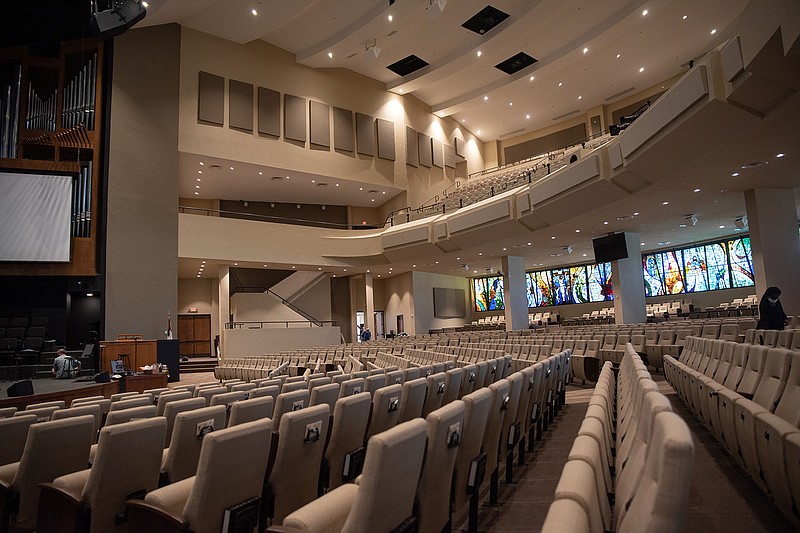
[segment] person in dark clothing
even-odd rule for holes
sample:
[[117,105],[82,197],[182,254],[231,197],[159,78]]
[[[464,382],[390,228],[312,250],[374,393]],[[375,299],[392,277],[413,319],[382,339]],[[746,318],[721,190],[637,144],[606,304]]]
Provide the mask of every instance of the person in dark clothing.
[[765,292],[760,301],[759,306],[759,320],[757,324],[757,329],[764,329],[783,330],[787,320],[787,316],[784,311],[779,299],[781,292],[779,288],[775,287],[769,287]]

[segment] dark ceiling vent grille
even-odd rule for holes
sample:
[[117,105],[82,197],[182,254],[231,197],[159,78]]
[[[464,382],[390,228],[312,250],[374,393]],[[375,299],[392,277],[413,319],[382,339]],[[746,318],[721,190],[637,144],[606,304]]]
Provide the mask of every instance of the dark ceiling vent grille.
[[481,35],[485,34],[510,16],[506,13],[501,11],[489,5],[488,5],[464,23],[461,26]]
[[510,75],[512,75],[524,69],[537,62],[537,59],[534,58],[523,52],[520,52],[494,66],[498,69]]
[[412,73],[420,69],[429,65],[426,61],[412,54],[388,66],[387,68],[402,77]]

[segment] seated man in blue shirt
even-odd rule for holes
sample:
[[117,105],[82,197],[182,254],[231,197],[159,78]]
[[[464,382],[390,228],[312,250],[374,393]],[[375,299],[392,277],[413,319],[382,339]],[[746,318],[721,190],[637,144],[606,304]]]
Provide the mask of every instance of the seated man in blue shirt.
[[57,353],[57,356],[54,361],[52,370],[53,374],[56,379],[64,379],[75,378],[79,373],[81,366],[79,360],[67,355],[64,349],[60,349]]

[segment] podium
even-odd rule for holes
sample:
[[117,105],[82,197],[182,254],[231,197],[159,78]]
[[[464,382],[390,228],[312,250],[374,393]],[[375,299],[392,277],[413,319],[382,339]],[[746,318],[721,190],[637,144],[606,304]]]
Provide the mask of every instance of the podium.
[[158,362],[167,366],[169,371],[169,382],[176,382],[180,381],[180,370],[179,339],[174,339],[172,340],[157,340],[157,356]]

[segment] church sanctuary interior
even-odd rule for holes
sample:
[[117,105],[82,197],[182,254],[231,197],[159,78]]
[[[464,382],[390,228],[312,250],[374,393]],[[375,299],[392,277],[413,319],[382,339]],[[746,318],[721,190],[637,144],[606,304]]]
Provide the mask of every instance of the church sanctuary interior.
[[787,532],[800,530],[800,6],[797,0],[497,0],[26,0],[0,6],[0,532],[420,532]]

